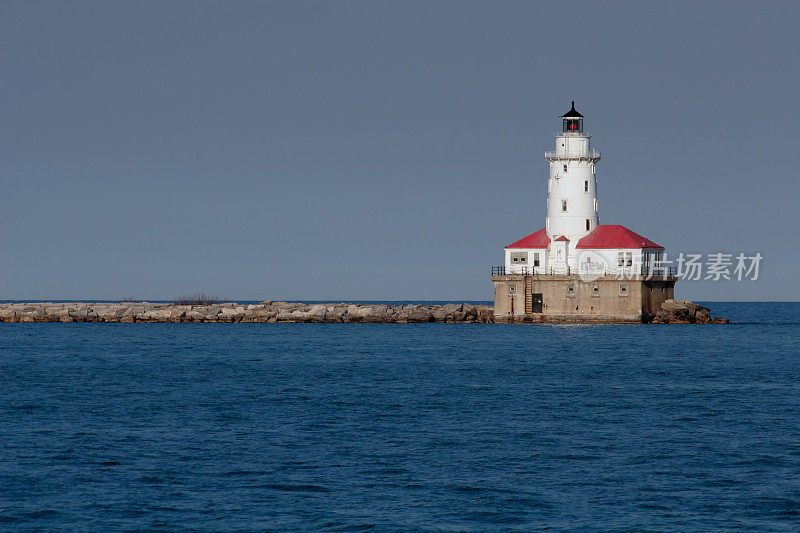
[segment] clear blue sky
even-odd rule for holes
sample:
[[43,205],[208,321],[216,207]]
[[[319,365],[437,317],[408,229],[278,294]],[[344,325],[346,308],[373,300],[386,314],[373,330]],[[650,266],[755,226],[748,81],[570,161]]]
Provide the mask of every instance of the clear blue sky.
[[200,290],[231,299],[491,299],[490,266],[501,263],[503,246],[544,226],[547,166],[543,158],[570,100],[575,99],[603,159],[598,166],[600,223],[623,224],[674,251],[763,253],[761,281],[745,283],[681,282],[677,290],[680,297],[711,300],[800,300],[798,145],[800,138],[800,5],[796,2],[245,2],[159,1],[37,2],[4,0],[0,12],[0,299],[135,298],[165,299]]

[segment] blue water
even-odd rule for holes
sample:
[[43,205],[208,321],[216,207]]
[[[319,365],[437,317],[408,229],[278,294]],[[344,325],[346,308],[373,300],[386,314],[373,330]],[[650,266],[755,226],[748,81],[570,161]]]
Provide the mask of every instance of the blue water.
[[426,324],[0,324],[0,530],[358,531],[363,530],[529,531],[533,529],[638,530],[799,530],[800,521],[800,304],[757,304],[708,304],[714,313],[738,322],[727,326],[589,326]]

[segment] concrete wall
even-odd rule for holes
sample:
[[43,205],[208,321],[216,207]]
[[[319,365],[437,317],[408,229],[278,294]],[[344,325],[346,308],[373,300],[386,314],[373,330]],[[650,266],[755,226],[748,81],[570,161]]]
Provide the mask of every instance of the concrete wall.
[[[591,281],[583,281],[576,275],[566,276],[550,275],[538,276],[506,275],[492,277],[495,287],[494,311],[495,320],[513,318],[518,320],[567,321],[639,322],[656,313],[665,299],[672,297],[675,280],[619,279],[615,277],[606,277]],[[531,293],[542,293],[543,306],[542,313],[526,313],[525,304]],[[529,287],[526,292],[526,281]]]
[[653,280],[643,281],[641,290],[642,308],[644,312],[654,315],[661,309],[661,305],[665,300],[674,298],[674,287],[675,281]]

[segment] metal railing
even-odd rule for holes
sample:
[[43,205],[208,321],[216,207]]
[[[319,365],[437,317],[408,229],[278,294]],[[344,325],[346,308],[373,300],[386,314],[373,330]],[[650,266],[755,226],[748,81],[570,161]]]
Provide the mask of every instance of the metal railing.
[[492,275],[562,275],[570,273],[570,268],[568,267],[557,269],[552,268],[548,269],[538,266],[534,267],[528,266],[517,266],[515,265],[510,267],[502,266],[495,266],[491,267],[491,271]]
[[649,275],[653,277],[658,277],[677,276],[677,267],[654,267],[650,268],[643,266],[641,270],[641,275]]
[[572,155],[567,152],[563,155],[558,155],[558,151],[545,151],[545,159],[548,160],[574,159],[581,160],[597,160],[601,159],[601,153],[595,150],[591,150],[584,155]]
[[[633,267],[620,267],[615,269],[607,268],[592,272],[584,272],[588,275],[593,274],[603,276],[639,275],[652,278],[663,277],[673,277],[677,276],[677,267],[649,267],[642,265],[640,269]],[[509,267],[503,266],[491,266],[491,276],[500,275],[568,275],[572,272],[570,267],[552,268],[547,269],[542,267],[514,266]]]

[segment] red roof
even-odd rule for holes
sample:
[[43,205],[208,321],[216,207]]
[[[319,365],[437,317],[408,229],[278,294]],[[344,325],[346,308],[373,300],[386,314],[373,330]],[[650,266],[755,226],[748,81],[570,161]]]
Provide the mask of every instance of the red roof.
[[508,248],[545,248],[549,245],[550,239],[546,233],[545,228],[542,229],[523,238],[505,247]]
[[598,225],[591,233],[579,240],[576,248],[601,249],[663,249],[663,247],[636,233],[620,225]]
[[569,242],[569,239],[565,236],[563,235],[559,237],[554,240],[560,242],[564,241]]

